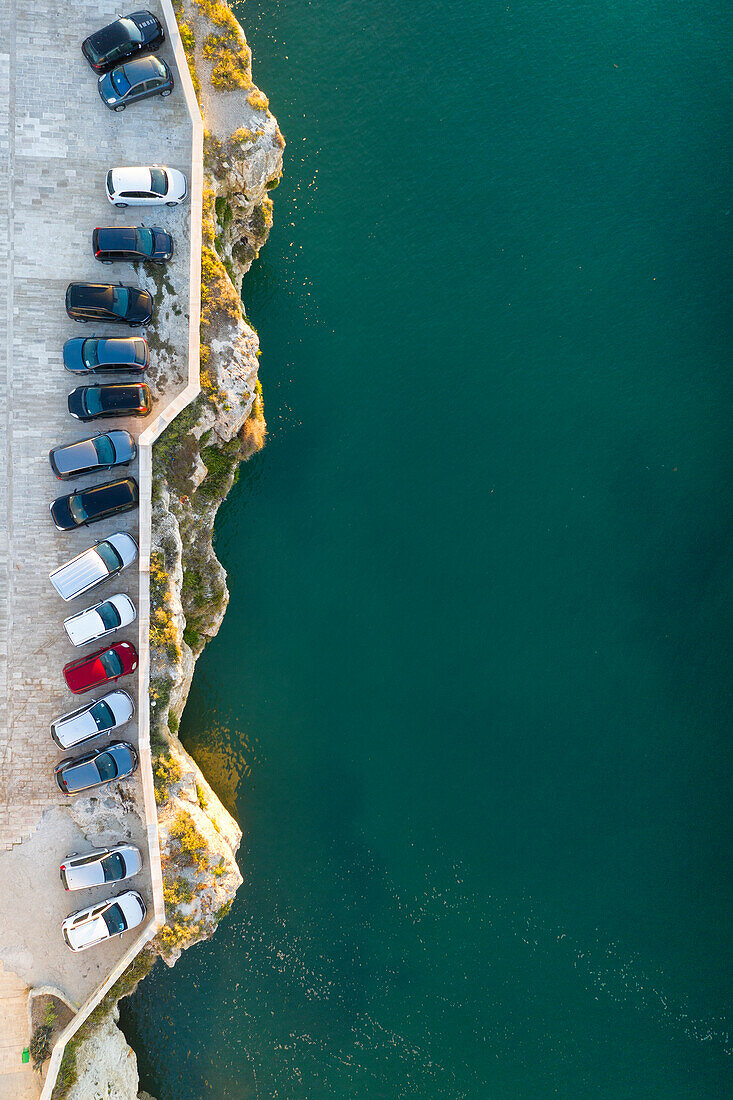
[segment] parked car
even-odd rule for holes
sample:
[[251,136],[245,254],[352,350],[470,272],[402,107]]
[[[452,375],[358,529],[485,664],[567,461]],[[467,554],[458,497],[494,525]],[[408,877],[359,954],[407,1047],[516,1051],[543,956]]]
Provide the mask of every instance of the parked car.
[[66,891],[73,891],[92,888],[110,883],[121,882],[136,875],[142,869],[142,857],[139,849],[131,844],[120,844],[110,848],[95,848],[83,854],[73,853],[65,858],[59,869],[61,881]]
[[98,91],[101,99],[109,109],[118,112],[124,111],[129,104],[159,95],[165,97],[170,95],[174,87],[174,79],[170,69],[166,62],[149,55],[136,58],[117,65],[98,79]]
[[138,656],[134,645],[126,641],[121,641],[66,664],[62,670],[68,687],[75,694],[82,694],[110,681],[114,681],[135,671],[138,663]]
[[108,71],[119,62],[137,55],[142,52],[156,52],[165,40],[165,33],[162,23],[148,10],[141,10],[119,18],[99,30],[84,40],[81,47],[83,55],[95,72],[101,74]]
[[139,373],[145,370],[149,364],[149,352],[146,338],[137,337],[87,338],[73,338],[66,341],[63,347],[63,360],[65,368],[72,373],[85,374],[94,374],[110,371],[124,370]]
[[127,466],[134,461],[137,452],[135,443],[129,432],[119,429],[104,433],[98,432],[94,436],[67,444],[55,446],[49,453],[49,460],[52,471],[59,480],[68,480],[88,473],[109,470],[117,466]]
[[154,165],[152,166],[117,167],[107,171],[106,182],[106,191],[109,202],[120,208],[135,205],[143,206],[164,204],[173,208],[185,200],[188,193],[186,177],[181,171],[164,166]]
[[173,255],[173,242],[171,236],[160,227],[103,227],[95,228],[92,235],[92,247],[95,258],[103,263],[110,264],[116,261],[132,262],[147,261],[158,263],[168,262]]
[[76,758],[66,758],[56,765],[54,773],[58,787],[65,795],[73,795],[127,777],[135,772],[138,763],[136,751],[128,742],[110,742],[106,747],[94,749]]
[[140,894],[135,891],[127,891],[115,897],[88,907],[70,915],[62,922],[62,933],[67,946],[73,951],[77,952],[104,942],[140,925],[146,917],[146,906]]
[[149,323],[153,315],[153,299],[148,291],[121,283],[116,285],[84,283],[70,283],[66,291],[66,310],[69,317],[78,322],[85,323],[92,321],[120,324],[136,327]]
[[128,415],[142,417],[147,416],[152,408],[152,393],[146,383],[112,383],[99,385],[77,387],[67,397],[68,410],[76,419],[87,422],[102,417],[124,416]]
[[115,576],[125,568],[134,562],[138,554],[138,545],[133,536],[126,532],[118,531],[99,541],[50,573],[49,577],[53,586],[62,599],[69,601],[89,591],[107,579]]
[[125,725],[134,716],[135,708],[131,696],[122,689],[116,689],[97,699],[86,703],[81,707],[58,718],[50,725],[51,735],[53,742],[64,750],[74,747],[98,736],[109,733]]
[[135,478],[125,478],[80,489],[70,494],[56,498],[50,505],[50,512],[57,531],[69,531],[131,511],[138,506],[139,496],[138,486]]
[[119,629],[131,624],[136,619],[136,611],[134,603],[127,594],[119,593],[66,619],[63,624],[66,632],[73,645],[78,647],[103,638]]

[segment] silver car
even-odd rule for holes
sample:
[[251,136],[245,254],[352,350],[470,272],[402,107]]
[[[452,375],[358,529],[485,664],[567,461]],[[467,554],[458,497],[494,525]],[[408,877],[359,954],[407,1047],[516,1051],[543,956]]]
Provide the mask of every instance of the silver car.
[[87,474],[111,470],[116,467],[129,465],[136,457],[136,445],[130,433],[125,430],[114,430],[104,433],[98,432],[93,436],[67,444],[58,445],[49,452],[49,461],[52,471],[59,480],[67,480]]
[[136,611],[134,603],[126,594],[118,593],[99,603],[88,608],[64,620],[64,628],[72,644],[78,647],[107,636],[122,628],[131,624],[136,619]]
[[103,734],[109,733],[125,725],[134,716],[135,708],[132,698],[127,692],[119,689],[108,693],[99,699],[90,701],[83,706],[56,719],[51,725],[51,738],[61,749],[66,750]]
[[122,934],[129,929],[136,927],[144,921],[147,911],[142,897],[136,891],[127,891],[119,895],[71,914],[62,922],[62,932],[65,942],[72,951],[81,951]]
[[130,844],[121,844],[114,847],[93,849],[84,854],[73,853],[65,858],[60,867],[60,878],[65,890],[74,891],[123,881],[136,875],[142,869],[142,857],[138,848]]
[[114,576],[134,561],[138,554],[138,546],[133,536],[121,530],[112,534],[105,539],[101,540],[55,570],[49,575],[52,584],[61,597],[66,601],[76,598],[107,579]]

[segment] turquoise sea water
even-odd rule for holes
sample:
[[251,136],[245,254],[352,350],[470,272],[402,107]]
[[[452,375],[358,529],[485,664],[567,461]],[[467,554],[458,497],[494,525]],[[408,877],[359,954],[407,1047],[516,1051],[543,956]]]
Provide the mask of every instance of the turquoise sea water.
[[730,383],[730,6],[668,0],[571,2],[251,0],[237,8],[254,49],[256,73],[289,141],[271,241],[245,283],[245,302],[261,334],[269,446],[244,469],[217,522],[217,550],[230,575],[232,600],[221,633],[200,661],[181,735],[246,829],[239,860],[246,882],[212,942],[189,951],[171,973],[159,965],[123,1010],[123,1024],[139,1055],[143,1086],[161,1100],[423,1098],[716,1098],[731,1094],[730,674],[726,612],[731,596]]

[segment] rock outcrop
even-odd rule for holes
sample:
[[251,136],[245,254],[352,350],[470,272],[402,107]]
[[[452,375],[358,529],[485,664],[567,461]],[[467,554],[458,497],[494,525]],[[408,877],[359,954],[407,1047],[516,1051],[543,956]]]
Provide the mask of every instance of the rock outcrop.
[[69,1100],[138,1100],[138,1074],[137,1057],[117,1024],[119,1011],[116,1006],[76,1050],[76,1079],[66,1094]]

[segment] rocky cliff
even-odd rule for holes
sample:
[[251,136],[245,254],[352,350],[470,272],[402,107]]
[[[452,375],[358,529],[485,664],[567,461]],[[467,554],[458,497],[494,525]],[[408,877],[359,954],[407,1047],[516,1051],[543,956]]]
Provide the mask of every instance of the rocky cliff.
[[219,629],[229,598],[226,575],[213,550],[212,537],[217,510],[235,480],[238,464],[264,446],[266,430],[261,386],[258,379],[259,339],[244,312],[241,297],[242,280],[266,240],[272,223],[273,205],[269,193],[281,180],[284,140],[264,95],[252,82],[251,54],[243,32],[227,5],[216,0],[174,0],[174,7],[205,124],[201,321],[201,394],[167,429],[154,446],[153,520],[151,566],[151,737],[167,922],[127,980],[122,979],[72,1043],[54,1096],[81,1100],[110,1095],[119,1100],[136,1100],[138,1087],[136,1058],[116,1024],[118,996],[129,993],[159,955],[171,966],[184,949],[213,935],[242,881],[235,857],[243,833],[176,736],[199,654]]

